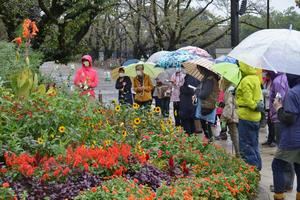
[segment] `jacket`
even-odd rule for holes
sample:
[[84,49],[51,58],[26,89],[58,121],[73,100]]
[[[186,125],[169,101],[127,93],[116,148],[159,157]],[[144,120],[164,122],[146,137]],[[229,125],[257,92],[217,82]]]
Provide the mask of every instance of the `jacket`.
[[179,95],[180,97],[180,88],[184,83],[184,79],[186,75],[184,73],[180,72],[179,71],[179,75],[175,75],[177,74],[175,72],[171,77],[172,85],[172,89],[170,101],[173,102],[179,102],[180,100]]
[[[87,60],[89,63],[89,67],[86,67],[82,64],[82,66],[82,67],[77,70],[75,76],[74,80],[74,84],[82,89],[81,95],[87,95],[87,94],[92,96],[95,97],[95,94],[94,89],[97,87],[98,83],[98,74],[96,70],[92,68],[92,58],[90,55],[86,55],[82,57],[82,63],[83,63],[84,60]],[[84,85],[89,87],[85,88],[84,88]]]
[[207,76],[209,77],[205,77],[200,84],[201,85],[197,88],[196,93],[198,98],[201,99],[201,108],[212,109],[210,110],[215,109],[218,97],[219,92],[219,88],[218,81],[214,76]]
[[281,121],[281,136],[279,145],[279,149],[287,150],[291,150],[300,149],[300,76],[294,75],[290,75],[292,76],[287,75],[288,83],[291,89],[289,89],[287,93],[283,102],[283,111],[288,115],[292,115],[293,119],[294,120],[288,120],[285,122],[283,121],[287,119],[287,116],[282,117],[280,116],[280,112],[278,113],[280,121]]
[[221,120],[225,121],[229,123],[238,123],[238,121],[237,108],[235,98],[233,94],[234,90],[234,88],[235,87],[231,86],[225,90],[224,97],[224,102],[225,106],[223,109],[222,115],[221,116]]
[[115,88],[118,90],[119,90],[119,96],[118,96],[120,104],[121,103],[125,103],[132,104],[133,102],[131,89],[132,87],[132,83],[130,77],[126,76],[122,77],[119,77],[116,82]]
[[[152,95],[153,85],[151,80],[149,76],[145,74],[141,77],[136,76],[133,81],[134,83],[134,90],[136,94],[135,97],[135,101],[140,102],[144,102],[151,101],[152,99]],[[138,89],[140,87],[145,87],[142,90]]]
[[287,92],[289,88],[287,79],[286,75],[281,73],[282,74],[279,74],[275,75],[271,85],[270,92],[270,111],[269,116],[272,122],[274,123],[279,122],[278,118],[277,113],[273,105],[273,103],[278,92],[281,96],[283,101]]
[[183,86],[181,87],[180,88],[180,98],[179,111],[179,115],[181,119],[194,119],[196,106],[193,104],[192,99],[192,98],[195,93],[194,89],[190,88],[189,85],[196,87],[200,84],[200,81],[190,75],[187,74],[185,77]]
[[240,69],[242,73],[242,77],[243,77],[238,86],[236,92],[236,101],[238,108],[237,112],[239,117],[239,119],[251,121],[255,122],[259,122],[261,119],[261,113],[257,111],[256,112],[257,103],[258,103],[262,100],[262,96],[261,83],[258,76],[256,74],[256,70],[248,65],[244,64],[245,63],[240,63]]

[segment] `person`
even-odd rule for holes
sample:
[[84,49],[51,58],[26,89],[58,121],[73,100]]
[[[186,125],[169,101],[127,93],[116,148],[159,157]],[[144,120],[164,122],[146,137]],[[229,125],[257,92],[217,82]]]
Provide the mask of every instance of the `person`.
[[[223,88],[222,86],[218,95],[218,101],[217,101],[218,103],[216,119],[215,126],[217,125],[217,121],[218,119],[221,120],[221,118],[225,104],[224,102],[225,94],[223,90]],[[227,126],[221,126],[221,130],[219,135],[216,137],[214,138],[217,140],[227,140]]]
[[135,102],[141,106],[143,107],[147,106],[150,107],[152,103],[152,94],[153,86],[152,82],[150,78],[147,74],[144,73],[144,68],[143,64],[139,64],[135,66],[137,75],[134,79],[134,90],[136,94],[135,95]]
[[82,60],[82,67],[77,70],[75,76],[74,81],[74,85],[78,87],[81,91],[81,95],[87,95],[92,97],[95,98],[95,93],[94,89],[97,87],[98,83],[98,74],[96,70],[92,68],[92,57],[89,55],[84,55],[81,60]]
[[281,127],[281,131],[279,143],[279,146],[276,153],[272,163],[274,190],[275,193],[274,198],[276,200],[284,200],[284,193],[286,189],[285,172],[285,168],[293,162],[295,172],[297,176],[297,189],[296,200],[300,200],[300,76],[298,75],[287,74],[288,84],[290,88],[287,92],[285,97],[282,102],[280,97],[276,98],[274,102],[274,107],[277,112],[277,115],[280,122]]
[[[224,104],[223,111],[220,117],[221,125],[221,129],[226,131],[228,126],[230,136],[235,152],[236,157],[240,157],[239,147],[238,132],[238,121],[237,108],[235,99],[234,94],[234,86],[228,81],[224,79],[222,79],[221,84],[222,90],[224,90],[225,91],[224,96]],[[225,131],[226,137],[227,139],[227,135]]]
[[167,82],[160,81],[160,83],[161,84],[157,85],[157,96],[159,100],[162,114],[165,117],[169,117],[169,108],[171,92],[171,87],[169,83]]
[[172,89],[171,90],[171,96],[170,100],[173,104],[173,111],[175,122],[175,126],[179,126],[181,125],[181,121],[179,116],[180,100],[179,95],[180,97],[180,87],[183,86],[184,82],[184,79],[186,75],[179,69],[177,69],[175,73],[171,76]]
[[216,105],[219,92],[219,86],[218,82],[219,78],[218,75],[210,71],[205,68],[199,66],[198,69],[204,76],[201,82],[197,88],[195,92],[198,100],[198,103],[195,117],[201,121],[202,128],[207,139],[211,141],[213,140],[213,135],[211,127],[215,123],[216,117]]
[[[269,127],[269,131],[268,140],[267,142],[272,140],[276,141],[277,146],[279,145],[280,137],[280,122],[278,118],[277,113],[275,109],[273,104],[275,100],[277,94],[283,101],[285,98],[286,92],[288,91],[289,87],[286,75],[283,73],[276,73],[272,71],[268,71],[268,74],[272,82],[270,89],[270,108],[269,117],[270,121],[268,125]],[[285,190],[290,192],[293,188],[295,173],[293,168],[293,164],[287,164],[285,167],[285,179],[286,183]],[[271,191],[274,191],[274,185],[270,185]]]
[[255,69],[243,63],[238,63],[242,74],[242,78],[236,90],[236,101],[238,108],[237,112],[239,119],[238,129],[239,135],[239,141],[240,153],[243,160],[247,163],[251,165],[256,166],[258,170],[261,170],[262,166],[261,158],[259,150],[258,142],[260,125],[261,114],[264,110],[264,105],[262,99],[262,95],[261,84],[258,76]]
[[195,90],[190,87],[194,87],[196,88],[198,84],[199,86],[200,81],[192,76],[187,74],[186,75],[184,79],[184,83],[180,88],[180,94],[179,96],[180,100],[179,111],[179,115],[181,122],[181,124],[185,132],[190,135],[195,132],[194,118],[195,116],[195,103],[193,98],[195,93]]
[[131,88],[132,88],[132,83],[130,77],[124,75],[125,71],[124,68],[119,68],[118,73],[119,71],[119,77],[116,82],[115,87],[119,92],[118,99],[120,104],[128,104],[132,105],[133,103]]
[[276,147],[275,134],[272,125],[270,115],[270,93],[272,82],[273,81],[270,76],[270,72],[269,74],[268,71],[264,71],[265,75],[263,79],[263,94],[265,107],[265,111],[266,115],[262,117],[265,117],[264,122],[265,123],[261,123],[262,126],[266,126],[266,123],[268,126],[268,132],[267,141],[261,144],[264,146],[275,147]]
[[161,79],[160,81],[157,77],[155,80],[156,83],[154,87],[152,95],[154,99],[155,103],[155,107],[160,107],[161,109],[161,102],[159,98],[158,97],[158,88],[161,84],[162,85]]

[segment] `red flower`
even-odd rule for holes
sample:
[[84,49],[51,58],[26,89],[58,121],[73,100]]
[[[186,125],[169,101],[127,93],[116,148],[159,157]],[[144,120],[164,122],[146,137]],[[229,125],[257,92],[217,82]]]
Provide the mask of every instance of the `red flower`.
[[89,167],[88,163],[84,163],[84,167],[85,171],[89,172],[87,171],[89,171]]
[[3,188],[7,188],[11,186],[10,185],[8,182],[4,182],[2,185]]
[[20,48],[20,46],[22,43],[22,38],[20,37],[15,38],[12,42],[15,42]]
[[150,158],[150,156],[147,152],[146,157],[147,162]]
[[63,171],[63,175],[66,176],[70,171],[69,167],[66,167]]
[[126,168],[122,166],[120,168],[115,171],[113,175],[118,176],[122,176],[123,172],[127,171],[126,170]]
[[184,174],[184,175],[188,175],[189,171],[189,170],[186,165],[186,160],[184,160],[181,165],[182,166],[182,170]]
[[53,173],[53,176],[58,177],[60,173],[60,169],[56,169]]
[[50,175],[46,173],[42,176],[41,180],[44,181],[48,180],[50,177],[48,176]]
[[162,151],[160,150],[158,150],[158,158],[161,158],[162,154]]
[[169,151],[167,150],[165,151],[166,155],[170,155]]
[[175,164],[174,166],[174,160],[173,156],[170,156],[169,160],[168,164],[169,163],[170,168],[174,168]]

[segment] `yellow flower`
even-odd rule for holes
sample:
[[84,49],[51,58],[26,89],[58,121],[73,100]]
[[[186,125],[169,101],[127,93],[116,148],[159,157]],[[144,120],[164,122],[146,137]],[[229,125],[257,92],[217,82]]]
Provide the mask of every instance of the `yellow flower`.
[[115,108],[115,111],[118,112],[121,110],[120,104],[119,106],[118,104]]
[[122,135],[124,138],[128,135],[127,134],[126,130],[124,130],[122,131]]
[[37,140],[37,143],[41,145],[42,144],[44,144],[44,140],[43,139],[39,137]]
[[134,102],[133,107],[134,109],[138,109],[140,107],[139,104],[135,103]]
[[58,130],[60,133],[64,133],[65,131],[65,127],[64,126],[60,126],[58,129]]
[[135,118],[134,120],[134,124],[137,125],[139,125],[141,123],[141,119],[139,118]]
[[114,98],[112,101],[113,104],[116,104],[116,100]]
[[165,125],[165,122],[162,120],[160,120],[160,125],[163,126]]
[[111,140],[105,140],[105,142],[104,142],[106,146],[107,146],[111,144]]
[[50,137],[52,139],[56,138],[55,137],[54,134],[51,134]]
[[157,107],[154,108],[154,112],[156,113],[160,113],[161,112],[161,108],[157,106]]
[[95,145],[96,145],[96,141],[94,140],[91,142]]
[[172,125],[173,121],[172,123],[172,119],[169,118],[167,121],[168,126],[169,125]]

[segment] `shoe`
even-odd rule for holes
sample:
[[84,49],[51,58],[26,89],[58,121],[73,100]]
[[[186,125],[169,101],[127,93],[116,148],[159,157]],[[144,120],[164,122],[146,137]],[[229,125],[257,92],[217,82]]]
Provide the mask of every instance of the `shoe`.
[[[293,188],[285,188],[285,192],[290,193],[293,191]],[[274,185],[270,185],[270,191],[273,192],[274,192]]]
[[271,144],[267,141],[261,144],[264,146],[269,145]]
[[269,144],[269,147],[276,147],[277,146],[276,143],[273,142]]
[[284,200],[285,198],[284,199],[284,194],[283,193],[277,194],[275,192],[274,196],[274,200]]

